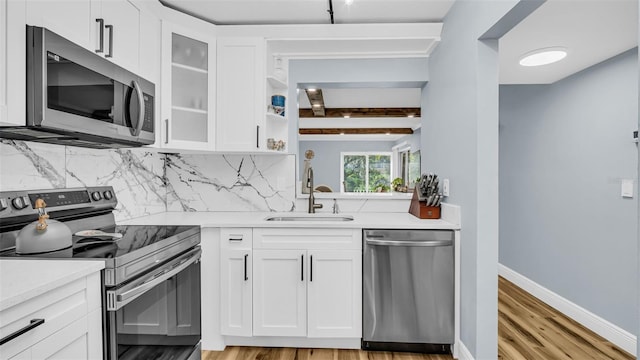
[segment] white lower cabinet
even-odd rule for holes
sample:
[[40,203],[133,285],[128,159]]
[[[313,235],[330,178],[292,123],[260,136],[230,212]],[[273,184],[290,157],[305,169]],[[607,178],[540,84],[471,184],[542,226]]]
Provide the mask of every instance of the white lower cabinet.
[[362,268],[361,237],[361,229],[255,228],[253,234],[253,336],[265,336],[323,338],[361,338]]
[[220,284],[221,292],[220,304],[221,310],[220,314],[221,324],[220,333],[224,335],[233,336],[251,337],[253,335],[252,328],[252,310],[254,275],[253,270],[252,228],[221,228],[220,233],[221,260],[220,265]]
[[320,338],[325,337],[361,337],[361,310],[362,296],[361,285],[362,263],[362,253],[358,250],[309,250],[309,278],[307,290],[308,318],[308,337]]
[[254,336],[307,336],[306,271],[305,262],[306,250],[261,250],[255,249],[254,254],[254,289],[253,310],[254,314],[253,331]]
[[102,359],[102,319],[100,274],[96,273],[72,282],[50,291],[42,295],[15,305],[0,312],[2,323],[0,327],[0,338],[18,331],[38,319],[45,320],[39,325],[0,346],[0,359],[58,359],[62,360],[89,359]]
[[253,282],[252,263],[252,251],[249,249],[221,249],[221,307],[225,310],[221,312],[221,333],[225,335],[242,336],[248,337],[252,336],[252,286]]

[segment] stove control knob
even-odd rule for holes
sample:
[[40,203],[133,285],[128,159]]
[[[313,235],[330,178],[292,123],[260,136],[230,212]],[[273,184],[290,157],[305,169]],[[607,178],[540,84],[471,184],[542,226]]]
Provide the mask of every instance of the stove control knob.
[[5,210],[8,206],[8,202],[7,201],[5,198],[0,198],[0,211],[1,211]]
[[13,207],[17,210],[19,210],[23,209],[27,207],[27,205],[24,200],[23,197],[17,197],[13,199],[12,202]]
[[113,197],[113,195],[111,191],[109,190],[105,191],[104,191],[103,195],[104,199],[109,200],[111,200]]
[[98,201],[102,199],[101,193],[98,191],[94,191],[96,192],[92,192],[91,196],[94,201]]

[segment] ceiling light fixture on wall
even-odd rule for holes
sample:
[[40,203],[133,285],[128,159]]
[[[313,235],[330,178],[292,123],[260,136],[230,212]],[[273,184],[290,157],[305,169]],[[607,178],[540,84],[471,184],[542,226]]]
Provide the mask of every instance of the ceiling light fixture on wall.
[[540,66],[549,64],[557,62],[563,59],[567,56],[567,49],[563,47],[549,47],[535,50],[527,53],[522,56],[519,62],[520,65],[529,67],[536,66]]

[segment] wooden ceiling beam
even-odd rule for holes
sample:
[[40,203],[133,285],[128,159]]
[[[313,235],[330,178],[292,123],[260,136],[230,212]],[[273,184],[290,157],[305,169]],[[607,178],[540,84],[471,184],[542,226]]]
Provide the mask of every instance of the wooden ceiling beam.
[[[299,109],[299,118],[306,118],[321,117],[330,118],[342,118],[346,116],[353,118],[364,118],[387,117],[421,117],[421,108],[417,107],[411,108],[323,108],[324,115],[317,115],[316,108],[308,109]],[[313,103],[310,98],[311,105]]]
[[299,128],[299,135],[339,135],[343,134],[348,135],[361,135],[384,134],[413,134],[413,130],[410,128]]

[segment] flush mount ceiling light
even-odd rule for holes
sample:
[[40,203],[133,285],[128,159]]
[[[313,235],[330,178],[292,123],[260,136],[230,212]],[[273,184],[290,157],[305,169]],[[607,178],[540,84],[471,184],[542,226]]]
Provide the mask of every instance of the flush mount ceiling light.
[[535,50],[527,53],[522,56],[519,62],[520,65],[529,67],[536,66],[540,66],[549,64],[557,62],[563,59],[567,56],[567,49],[563,47],[552,47],[548,48],[544,48]]
[[354,0],[345,0],[345,5],[349,6],[353,4]]

